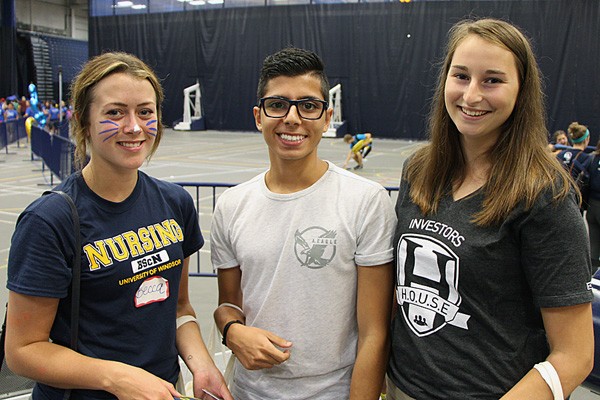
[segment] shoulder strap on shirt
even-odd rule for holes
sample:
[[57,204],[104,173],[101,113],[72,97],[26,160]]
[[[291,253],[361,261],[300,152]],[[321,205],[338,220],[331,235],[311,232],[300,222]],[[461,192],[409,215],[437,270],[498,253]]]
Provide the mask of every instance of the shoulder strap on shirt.
[[[71,296],[70,340],[70,349],[77,351],[80,297],[81,263],[81,248],[80,221],[76,206],[71,197],[64,192],[56,190],[43,192],[43,195],[54,193],[62,196],[67,202],[70,207],[75,238],[75,244],[74,259],[72,267]],[[73,391],[69,389],[64,392],[63,400],[69,400]]]
[[72,267],[71,298],[71,327],[70,346],[72,350],[77,350],[78,330],[80,290],[81,268],[81,248],[80,225],[79,217],[76,206],[71,197],[64,192],[56,190],[43,192],[43,195],[54,193],[60,195],[66,200],[69,205],[71,212],[73,224],[75,240],[75,244],[74,261]]
[[572,171],[576,163],[577,163],[581,170],[583,169],[582,166],[583,166],[581,162],[578,161],[579,156],[584,152],[581,149],[572,161],[571,160],[571,165],[569,169],[569,172],[572,176]]

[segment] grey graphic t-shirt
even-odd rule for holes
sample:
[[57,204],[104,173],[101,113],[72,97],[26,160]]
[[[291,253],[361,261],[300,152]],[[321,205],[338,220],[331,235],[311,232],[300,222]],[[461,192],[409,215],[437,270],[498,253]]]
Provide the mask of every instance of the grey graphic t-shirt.
[[347,398],[352,366],[356,357],[357,337],[356,302],[357,266],[376,266],[392,261],[392,238],[396,220],[389,195],[382,186],[330,164],[324,176],[309,188],[292,194],[278,194],[270,192],[264,182],[264,174],[226,191],[219,199],[214,215],[211,233],[211,255],[214,269],[240,267],[242,274],[243,308],[249,325],[268,330],[294,343],[290,359],[281,365],[268,370],[248,371],[238,364],[235,373],[234,391],[240,399],[280,399],[282,394],[297,393],[296,399],[318,399]]
[[[573,194],[558,203],[552,203],[552,193],[543,193],[529,211],[517,206],[502,224],[491,227],[479,227],[471,223],[472,216],[481,209],[483,198],[481,190],[455,202],[450,195],[442,199],[436,214],[424,217],[416,205],[409,200],[409,184],[403,180],[396,207],[398,225],[394,240],[395,249],[397,313],[393,322],[391,359],[388,371],[393,382],[410,396],[421,399],[499,399],[537,363],[545,360],[549,351],[539,307],[557,307],[574,305],[592,301],[589,246],[581,215]],[[564,246],[566,238],[580,246]]]

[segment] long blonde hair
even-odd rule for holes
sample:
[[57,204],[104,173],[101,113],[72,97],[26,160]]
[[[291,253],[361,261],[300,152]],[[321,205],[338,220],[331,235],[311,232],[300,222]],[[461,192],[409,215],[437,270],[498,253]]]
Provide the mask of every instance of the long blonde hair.
[[451,28],[446,48],[446,55],[440,70],[430,113],[428,131],[430,143],[417,151],[405,169],[404,176],[411,184],[410,197],[424,215],[434,214],[442,197],[452,191],[452,183],[464,181],[466,164],[460,140],[460,133],[451,119],[445,106],[444,95],[445,82],[453,56],[459,44],[469,35],[476,35],[513,53],[519,76],[519,93],[512,113],[505,123],[502,134],[488,154],[492,164],[487,181],[483,188],[484,198],[482,210],[474,215],[472,222],[481,226],[489,226],[501,222],[521,201],[529,209],[543,190],[549,187],[553,189],[555,199],[563,198],[574,185],[568,174],[546,148],[547,134],[541,76],[532,48],[528,40],[518,28],[504,21],[492,19],[463,20]]
[[156,136],[149,157],[156,151],[160,142],[164,128],[162,124],[162,111],[161,107],[164,96],[162,87],[157,77],[150,67],[134,55],[121,52],[108,52],[90,59],[84,66],[71,85],[71,94],[74,118],[71,119],[71,134],[76,142],[75,163],[80,170],[86,162],[87,145],[89,138],[88,129],[90,124],[89,117],[89,107],[93,100],[95,87],[101,80],[115,73],[125,73],[140,79],[145,79],[150,82],[154,90],[156,98],[157,113]]

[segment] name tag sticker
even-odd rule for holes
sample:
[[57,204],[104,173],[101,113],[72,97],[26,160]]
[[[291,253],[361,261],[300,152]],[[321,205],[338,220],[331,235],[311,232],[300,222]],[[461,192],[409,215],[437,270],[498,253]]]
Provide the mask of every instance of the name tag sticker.
[[153,303],[164,301],[169,297],[169,282],[165,278],[158,276],[154,276],[143,281],[136,293],[134,301],[137,308]]

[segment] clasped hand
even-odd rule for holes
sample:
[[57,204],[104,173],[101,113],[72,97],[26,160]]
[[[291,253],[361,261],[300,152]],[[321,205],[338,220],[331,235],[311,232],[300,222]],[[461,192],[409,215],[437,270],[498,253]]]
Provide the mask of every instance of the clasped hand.
[[290,350],[293,343],[278,336],[271,332],[258,328],[235,324],[229,329],[227,337],[227,345],[233,352],[244,367],[249,370],[255,370],[269,368],[279,365],[289,359],[291,355]]

